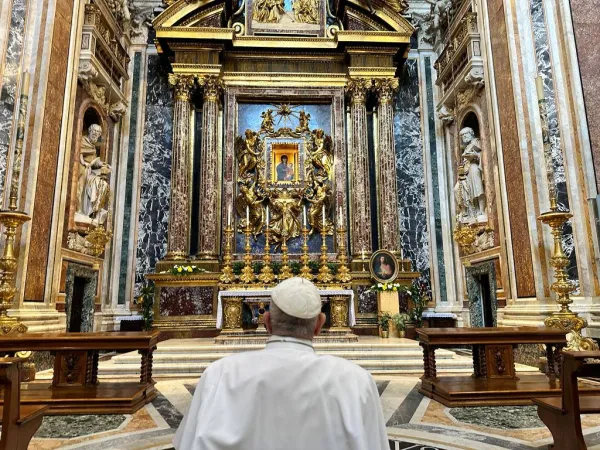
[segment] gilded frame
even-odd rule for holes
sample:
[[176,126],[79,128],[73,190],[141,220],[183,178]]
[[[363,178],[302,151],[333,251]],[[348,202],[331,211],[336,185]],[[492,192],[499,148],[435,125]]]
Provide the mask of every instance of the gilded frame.
[[[369,262],[369,268],[371,276],[375,280],[380,283],[391,283],[395,281],[398,275],[399,271],[399,264],[397,259],[395,255],[391,252],[387,250],[378,250],[373,253]],[[384,278],[378,275],[378,272],[375,267],[376,261],[381,256],[387,258],[387,261],[393,264],[392,275],[388,278]]]

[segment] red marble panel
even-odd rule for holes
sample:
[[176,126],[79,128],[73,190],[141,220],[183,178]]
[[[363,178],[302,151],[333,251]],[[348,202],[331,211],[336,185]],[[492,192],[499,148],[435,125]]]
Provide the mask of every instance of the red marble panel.
[[521,159],[517,129],[513,87],[510,69],[510,56],[509,52],[503,0],[489,0],[488,5],[492,51],[495,71],[496,89],[502,138],[502,150],[504,154],[504,167],[506,175],[506,184],[516,279],[518,297],[528,297],[535,296],[535,288],[528,221],[525,201]]
[[208,315],[213,313],[213,307],[214,287],[162,287],[160,293],[159,308],[160,316],[177,316],[200,315]]

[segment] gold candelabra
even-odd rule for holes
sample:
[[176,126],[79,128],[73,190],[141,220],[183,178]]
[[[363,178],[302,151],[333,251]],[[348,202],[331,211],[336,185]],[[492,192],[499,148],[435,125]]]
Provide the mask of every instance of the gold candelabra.
[[244,283],[249,284],[253,282],[255,278],[254,273],[252,267],[252,260],[250,238],[251,240],[251,229],[248,221],[244,230],[245,236],[245,251],[244,260],[245,264],[240,276],[240,280]]
[[232,266],[232,245],[233,229],[230,224],[224,229],[225,237],[225,249],[223,259],[223,264],[222,273],[220,277],[221,283],[227,284],[232,283],[235,279]]
[[581,330],[587,326],[587,321],[570,310],[570,305],[574,302],[570,299],[570,295],[576,288],[568,278],[567,268],[570,261],[563,251],[562,242],[562,232],[564,224],[573,216],[569,211],[558,211],[557,191],[555,182],[554,169],[552,165],[552,145],[550,139],[547,112],[547,107],[544,92],[543,80],[539,76],[536,81],[538,96],[538,102],[542,128],[542,133],[550,202],[550,211],[542,214],[537,219],[550,227],[553,240],[553,255],[550,259],[550,263],[554,270],[554,281],[550,288],[558,295],[556,301],[560,308],[544,321],[546,326],[560,329],[570,334],[567,349],[577,351],[598,350],[598,346],[594,340],[581,336]]
[[313,280],[314,277],[308,264],[310,259],[308,252],[309,248],[308,247],[308,239],[309,231],[305,223],[302,230],[303,240],[301,261],[302,265],[299,276],[308,280]]
[[278,275],[279,280],[284,280],[293,277],[291,269],[289,265],[288,249],[287,244],[287,231],[284,230],[282,234],[282,247],[281,245],[282,253],[282,264],[279,276]]
[[328,260],[326,238],[328,231],[325,226],[321,231],[321,236],[322,240],[320,260],[321,264],[317,278],[318,281],[325,284],[330,283],[334,280],[334,278],[328,265]]
[[22,333],[26,332],[28,328],[15,317],[9,317],[7,312],[12,307],[18,290],[15,286],[15,281],[18,264],[14,250],[15,238],[18,227],[32,219],[25,212],[17,211],[18,205],[22,154],[26,115],[28,104],[29,75],[25,73],[22,80],[15,148],[13,158],[12,174],[10,187],[9,206],[7,210],[0,211],[0,223],[4,226],[5,244],[0,264],[0,335],[6,335]]
[[259,275],[258,278],[263,284],[270,284],[275,280],[275,276],[272,269],[271,264],[270,245],[269,236],[270,234],[268,226],[265,230],[265,243],[263,261],[263,266]]
[[347,265],[346,242],[346,229],[341,221],[337,229],[338,247],[338,268],[336,278],[338,282],[345,283],[349,283],[352,279],[351,275],[350,270]]

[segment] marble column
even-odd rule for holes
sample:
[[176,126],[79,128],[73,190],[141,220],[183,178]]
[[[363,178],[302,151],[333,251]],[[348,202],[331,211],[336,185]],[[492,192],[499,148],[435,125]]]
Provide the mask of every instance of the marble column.
[[182,260],[188,256],[188,248],[189,238],[188,234],[189,224],[189,215],[190,157],[191,153],[190,144],[190,116],[191,112],[190,99],[191,92],[194,86],[194,75],[169,74],[169,84],[174,87],[175,95],[173,121],[173,131],[171,169],[171,182],[170,211],[168,233],[167,260]]
[[354,258],[360,257],[363,250],[369,254],[372,250],[372,239],[370,193],[367,124],[366,101],[368,91],[372,85],[371,80],[359,78],[349,80],[346,90],[350,101],[350,139],[351,143],[350,156],[350,193],[351,215],[350,219],[351,229],[351,252]]
[[381,249],[397,252],[401,248],[397,192],[397,184],[394,139],[393,97],[399,86],[399,81],[394,78],[375,79],[373,86],[378,98],[377,119],[378,138],[377,149],[377,188],[379,223],[379,245]]
[[203,88],[203,101],[201,155],[200,167],[201,171],[199,226],[198,251],[198,256],[202,259],[208,260],[217,259],[219,247],[219,210],[220,188],[219,184],[221,177],[219,161],[219,120],[219,99],[222,88],[222,82],[216,76],[207,76],[200,81]]

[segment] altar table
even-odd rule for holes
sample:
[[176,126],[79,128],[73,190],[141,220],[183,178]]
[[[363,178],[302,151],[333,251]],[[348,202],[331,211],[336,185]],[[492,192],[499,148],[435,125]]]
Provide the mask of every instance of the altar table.
[[[421,328],[416,330],[423,350],[424,372],[419,392],[447,406],[514,405],[525,405],[532,404],[531,398],[560,395],[560,385],[557,379],[560,369],[560,351],[566,344],[566,332],[557,329],[545,327],[486,327],[482,328]],[[472,351],[474,374],[467,376],[437,376],[435,354],[436,348],[464,346],[472,346]],[[516,374],[513,351],[519,344],[541,344],[545,346],[548,363],[547,375],[526,375],[520,379]]]
[[[241,303],[268,303],[271,299],[271,289],[256,290],[248,289],[239,289],[235,290],[223,290],[218,293],[218,301],[216,325],[217,329],[233,329],[241,327]],[[355,326],[356,321],[354,307],[354,291],[349,289],[319,290],[323,303],[329,302],[331,306],[332,329]]]

